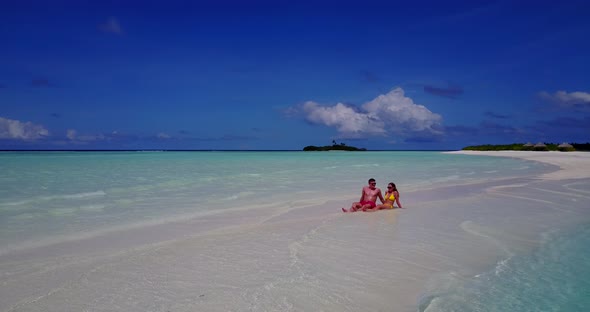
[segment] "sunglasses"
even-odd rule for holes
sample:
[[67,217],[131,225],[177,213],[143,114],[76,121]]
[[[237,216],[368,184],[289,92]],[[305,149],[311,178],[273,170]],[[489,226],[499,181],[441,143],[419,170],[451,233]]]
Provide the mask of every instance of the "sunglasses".
[[370,183],[370,185],[377,185],[375,184],[377,183],[374,182]]

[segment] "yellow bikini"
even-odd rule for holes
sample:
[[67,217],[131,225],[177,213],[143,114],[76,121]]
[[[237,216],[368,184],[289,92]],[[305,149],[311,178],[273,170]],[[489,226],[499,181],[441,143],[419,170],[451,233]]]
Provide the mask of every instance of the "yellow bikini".
[[392,193],[388,196],[387,197],[387,192],[386,195],[385,200],[387,201],[391,201],[390,208],[393,208],[393,203],[395,200],[395,195],[396,194]]

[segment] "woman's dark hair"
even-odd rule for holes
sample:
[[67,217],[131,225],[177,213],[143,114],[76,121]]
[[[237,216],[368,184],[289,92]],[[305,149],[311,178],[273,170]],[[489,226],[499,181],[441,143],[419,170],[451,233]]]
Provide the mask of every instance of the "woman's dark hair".
[[398,191],[397,190],[395,183],[391,182],[387,184],[390,186],[392,186],[392,190],[394,191]]

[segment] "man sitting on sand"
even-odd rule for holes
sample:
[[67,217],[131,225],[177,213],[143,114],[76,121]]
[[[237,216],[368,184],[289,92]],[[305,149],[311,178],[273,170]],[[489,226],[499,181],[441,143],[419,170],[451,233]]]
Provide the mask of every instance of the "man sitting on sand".
[[372,178],[368,180],[368,186],[363,187],[361,196],[359,202],[354,202],[349,210],[342,208],[342,212],[353,212],[364,209],[371,209],[376,207],[376,201],[378,197],[384,204],[384,199],[382,193],[380,189],[376,187],[376,180]]
[[384,199],[385,197],[385,201],[384,203],[373,208],[362,208],[362,210],[368,212],[375,211],[383,209],[393,209],[394,207],[394,202],[397,202],[398,208],[402,208],[401,204],[399,200],[400,197],[399,192],[396,187],[395,183],[391,182],[390,182],[387,187],[387,191],[385,194]]

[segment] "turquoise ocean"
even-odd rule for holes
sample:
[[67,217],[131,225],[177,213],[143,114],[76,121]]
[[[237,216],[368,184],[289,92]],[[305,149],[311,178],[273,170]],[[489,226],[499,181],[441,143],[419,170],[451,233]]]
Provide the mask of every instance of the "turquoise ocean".
[[[527,179],[557,169],[546,164],[501,157],[478,157],[437,152],[382,152],[197,151],[189,152],[0,152],[0,255],[19,250],[95,235],[109,231],[202,216],[231,215],[231,211],[301,204],[321,204],[335,199],[356,200],[368,178],[376,178],[378,187],[385,189],[388,182],[395,182],[402,194],[444,187],[461,186],[513,178]],[[417,304],[419,311],[582,311],[590,305],[590,225],[580,217],[580,222],[570,227],[550,228],[541,234],[539,246],[527,252],[511,255],[469,278],[456,279],[425,290]],[[579,188],[587,192],[590,185],[586,183]]]

